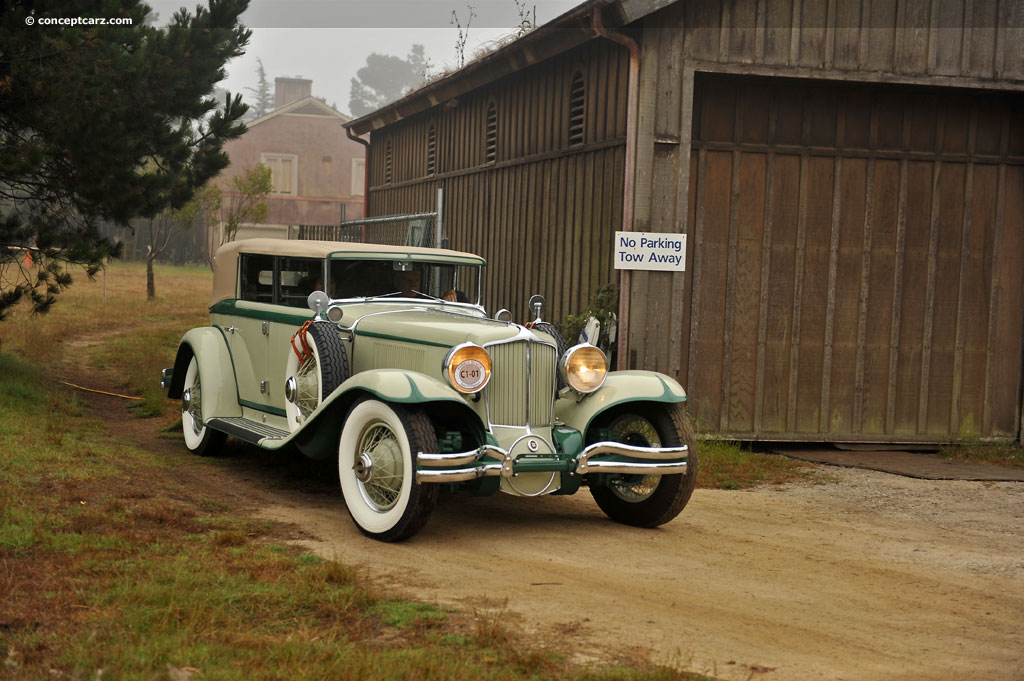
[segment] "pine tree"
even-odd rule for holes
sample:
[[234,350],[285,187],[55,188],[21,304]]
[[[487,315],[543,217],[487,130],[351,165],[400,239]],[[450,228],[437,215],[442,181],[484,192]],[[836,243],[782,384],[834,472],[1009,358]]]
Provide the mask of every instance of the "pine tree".
[[250,87],[245,88],[252,93],[254,101],[251,110],[254,114],[253,118],[260,118],[274,109],[274,95],[270,87],[261,59],[258,59],[257,80],[257,84],[256,88]]
[[[224,75],[223,65],[246,46],[251,33],[238,22],[249,0],[209,0],[208,7],[197,7],[194,14],[180,9],[164,30],[146,24],[150,9],[140,0],[66,0],[45,3],[45,14],[36,14],[32,0],[15,0],[0,9],[0,255],[0,318],[23,298],[29,298],[37,312],[45,312],[71,280],[68,265],[81,265],[91,277],[118,248],[98,232],[102,220],[126,226],[133,217],[149,218],[187,204],[195,189],[220,172],[229,163],[222,144],[245,132],[240,120],[247,108],[238,96],[227,96],[221,109],[209,94]],[[132,20],[128,25],[41,25],[38,18],[117,17]]]

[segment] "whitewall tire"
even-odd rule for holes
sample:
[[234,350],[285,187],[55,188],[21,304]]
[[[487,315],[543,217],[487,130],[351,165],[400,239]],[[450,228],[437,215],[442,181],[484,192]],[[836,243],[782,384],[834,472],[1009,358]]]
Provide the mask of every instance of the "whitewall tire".
[[383,541],[399,541],[411,537],[423,528],[436,502],[438,487],[416,483],[414,456],[421,451],[437,451],[436,438],[429,420],[422,412],[372,399],[364,399],[354,405],[346,418],[339,442],[339,480],[348,510],[359,530],[368,536]]
[[301,361],[293,348],[289,346],[285,372],[286,380],[285,388],[286,392],[285,409],[290,432],[295,432],[304,424],[312,412],[347,378],[348,372],[347,358],[342,340],[333,324],[321,323],[310,324],[306,332],[306,339],[310,352],[308,357]]
[[182,404],[182,419],[183,435],[186,447],[190,452],[202,456],[210,456],[218,453],[226,438],[225,434],[207,427],[204,423],[202,417],[202,405],[203,395],[201,379],[197,360],[193,355],[188,366],[185,377]]

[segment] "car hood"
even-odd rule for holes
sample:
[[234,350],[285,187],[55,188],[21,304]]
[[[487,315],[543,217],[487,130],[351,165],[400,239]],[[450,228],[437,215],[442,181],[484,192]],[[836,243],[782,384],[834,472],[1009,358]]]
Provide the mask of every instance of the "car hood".
[[414,308],[382,309],[377,305],[375,309],[351,310],[359,315],[355,324],[355,334],[421,344],[454,346],[467,341],[482,345],[514,338],[522,332],[522,327],[514,324],[424,307]]

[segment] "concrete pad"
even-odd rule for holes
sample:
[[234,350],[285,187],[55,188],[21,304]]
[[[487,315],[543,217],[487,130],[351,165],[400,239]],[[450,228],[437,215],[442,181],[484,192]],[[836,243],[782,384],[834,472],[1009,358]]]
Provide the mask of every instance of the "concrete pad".
[[915,478],[939,480],[994,481],[1011,481],[1024,482],[1024,470],[988,465],[945,460],[936,455],[903,451],[839,451],[831,448],[775,447],[772,452],[796,459],[839,466],[862,468]]

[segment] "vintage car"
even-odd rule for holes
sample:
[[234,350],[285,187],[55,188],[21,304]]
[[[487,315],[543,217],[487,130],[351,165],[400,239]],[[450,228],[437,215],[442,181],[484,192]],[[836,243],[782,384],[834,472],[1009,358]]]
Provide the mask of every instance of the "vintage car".
[[442,489],[527,496],[574,493],[585,485],[608,517],[631,526],[654,527],[678,516],[693,492],[697,461],[692,431],[683,410],[686,394],[674,379],[649,371],[609,371],[603,351],[585,342],[567,349],[553,326],[540,320],[543,301],[535,296],[528,324],[513,323],[506,309],[490,319],[481,305],[484,259],[453,250],[332,242],[253,239],[228,243],[216,252],[209,326],[189,330],[181,340],[173,368],[163,370],[163,384],[171,398],[180,399],[184,440],[190,452],[213,455],[228,435],[272,451],[291,444],[311,459],[337,457],[341,489],[350,515],[362,533],[385,542],[409,538],[423,528]]

